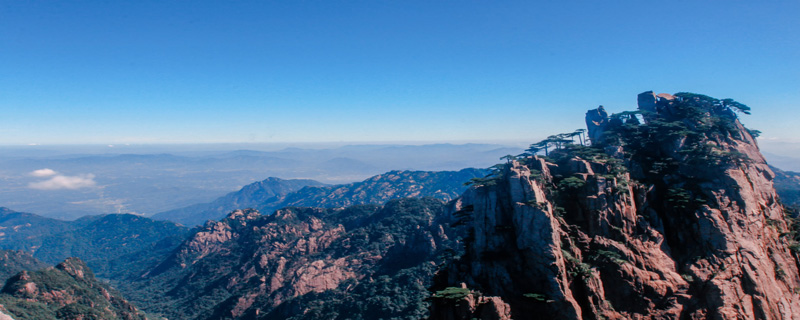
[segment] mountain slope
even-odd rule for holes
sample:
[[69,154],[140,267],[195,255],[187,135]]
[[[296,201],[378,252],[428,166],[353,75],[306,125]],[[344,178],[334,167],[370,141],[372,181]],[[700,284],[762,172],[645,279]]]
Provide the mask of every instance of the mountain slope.
[[27,252],[11,250],[0,250],[0,281],[4,281],[14,275],[22,271],[30,271],[42,269],[48,267],[48,264],[38,260],[28,253]]
[[144,217],[128,214],[111,214],[107,215],[85,217],[75,222],[76,228],[51,235],[42,235],[41,246],[34,253],[34,257],[49,263],[56,263],[68,257],[79,257],[100,276],[115,278],[137,275],[145,268],[170,252],[182,242],[189,233],[189,229],[168,221],[157,221]]
[[480,180],[453,206],[470,229],[466,254],[442,269],[437,278],[431,319],[504,319],[513,318],[611,319],[795,319],[800,313],[800,276],[798,272],[798,247],[791,225],[772,184],[774,173],[769,169],[749,131],[740,124],[733,110],[748,110],[731,99],[719,100],[696,94],[657,95],[650,92],[639,95],[639,112],[607,116],[602,108],[588,111],[587,123],[593,147],[569,145],[555,139],[538,145],[554,147],[547,157],[527,155],[500,168],[491,179]]
[[239,190],[228,194],[215,200],[210,203],[198,204],[183,208],[168,211],[155,214],[152,218],[158,220],[168,220],[181,223],[187,226],[191,226],[203,224],[207,220],[212,220],[222,218],[228,213],[236,209],[250,208],[258,205],[279,203],[286,195],[307,186],[323,186],[324,184],[313,180],[301,179],[287,180],[271,177],[264,180],[244,186]]
[[372,177],[361,182],[332,186],[326,186],[310,180],[284,180],[272,178],[246,186],[239,190],[216,200],[210,204],[203,204],[157,214],[152,218],[170,220],[190,226],[201,224],[208,220],[222,219],[228,212],[237,209],[254,208],[266,214],[283,207],[294,206],[334,208],[362,204],[382,204],[389,200],[410,197],[432,197],[448,201],[456,197],[467,188],[463,184],[473,178],[485,175],[487,170],[469,168],[458,171],[392,171]]
[[776,191],[780,196],[782,202],[787,205],[794,206],[800,206],[800,173],[788,171],[786,171],[770,166],[770,168],[775,174],[774,183]]
[[179,245],[188,234],[189,229],[167,221],[156,221],[144,217],[128,214],[114,214],[85,217],[74,221],[63,221],[38,216],[33,214],[16,212],[3,208],[0,212],[0,248],[8,250],[21,250],[46,263],[54,264],[68,257],[78,257],[84,260],[102,277],[120,278],[140,274],[144,268],[149,267],[148,263],[155,263]]
[[0,207],[0,244],[3,249],[29,251],[33,251],[41,246],[42,235],[58,233],[69,230],[72,223],[65,221],[42,217],[37,215],[28,213],[16,212],[7,208]]
[[454,199],[467,188],[463,184],[473,178],[485,176],[487,170],[469,168],[458,171],[391,171],[384,174],[374,176],[361,182],[336,186],[322,187],[307,187],[288,195],[280,205],[285,206],[326,207],[326,208],[343,207],[361,204],[382,204],[388,200],[412,197],[420,198],[425,197],[431,197],[447,201]]
[[91,270],[81,261],[75,258],[69,258],[55,267],[33,272],[24,271],[8,280],[0,293],[0,303],[4,309],[3,312],[18,320],[77,319],[116,319],[133,320],[146,318],[136,308],[95,278]]
[[443,220],[443,202],[435,199],[404,199],[389,201],[385,206],[363,205],[344,208],[289,208],[278,210],[274,215],[264,216],[252,210],[237,210],[220,222],[211,221],[186,241],[168,258],[139,281],[127,285],[126,292],[139,292],[128,296],[149,312],[162,314],[169,318],[192,319],[227,319],[236,318],[259,319],[334,319],[357,315],[367,318],[422,318],[427,312],[427,288],[438,263],[444,262],[440,255],[456,246],[449,220]]

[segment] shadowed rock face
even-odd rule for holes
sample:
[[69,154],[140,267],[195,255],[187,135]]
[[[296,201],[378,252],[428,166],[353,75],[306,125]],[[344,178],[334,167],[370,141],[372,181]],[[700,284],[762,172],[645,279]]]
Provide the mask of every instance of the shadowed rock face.
[[587,133],[590,141],[603,141],[604,137],[604,128],[608,123],[609,119],[608,115],[603,106],[600,106],[596,109],[592,109],[586,112],[586,117]]
[[[499,298],[492,305],[508,305],[513,319],[800,319],[800,279],[797,253],[792,251],[791,229],[772,183],[773,176],[750,133],[738,121],[732,111],[708,97],[683,94],[657,96],[651,92],[638,97],[646,113],[645,123],[619,127],[601,126],[609,145],[564,148],[546,160],[535,155],[508,163],[492,183],[474,187],[452,204],[452,211],[471,210],[466,255],[439,271],[436,290],[463,284],[475,294]],[[433,298],[432,319],[496,319],[477,313],[478,307],[467,308],[450,300]],[[463,298],[474,305],[479,304],[474,298]]]

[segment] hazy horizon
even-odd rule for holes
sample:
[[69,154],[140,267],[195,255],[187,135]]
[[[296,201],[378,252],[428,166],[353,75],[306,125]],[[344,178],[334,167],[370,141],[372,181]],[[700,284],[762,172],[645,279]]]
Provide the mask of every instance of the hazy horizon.
[[87,215],[124,212],[149,215],[200,203],[206,203],[249,184],[273,177],[284,179],[310,179],[329,184],[358,182],[372,176],[395,170],[456,171],[466,168],[486,168],[500,161],[500,157],[509,154],[519,154],[525,148],[495,144],[445,144],[411,145],[389,144],[328,146],[321,148],[286,147],[258,150],[252,150],[255,145],[196,145],[129,146],[125,148],[102,146],[54,146],[31,149],[27,147],[0,148],[0,206],[55,218],[72,219]]

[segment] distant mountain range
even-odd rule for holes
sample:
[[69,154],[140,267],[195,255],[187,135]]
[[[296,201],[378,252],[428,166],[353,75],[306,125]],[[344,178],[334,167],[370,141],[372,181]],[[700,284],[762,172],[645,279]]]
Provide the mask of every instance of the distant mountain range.
[[344,207],[359,204],[382,204],[389,200],[410,197],[432,197],[447,201],[453,199],[466,189],[464,183],[473,178],[484,176],[488,171],[483,169],[469,169],[456,171],[441,171],[437,172],[421,171],[393,171],[374,176],[361,182],[334,186],[328,186],[312,180],[286,180],[275,178],[270,178],[244,187],[240,190],[227,195],[207,204],[200,204],[156,214],[151,218],[174,221],[189,226],[199,225],[208,220],[220,219],[234,209],[254,208],[267,214],[277,209],[290,206],[303,207]]
[[232,192],[209,203],[197,204],[182,208],[159,213],[152,216],[153,219],[174,221],[189,226],[201,225],[207,220],[219,219],[235,209],[249,208],[266,205],[278,206],[287,195],[308,186],[324,186],[325,184],[312,180],[302,179],[286,180],[272,177],[261,181],[247,185],[236,192]]

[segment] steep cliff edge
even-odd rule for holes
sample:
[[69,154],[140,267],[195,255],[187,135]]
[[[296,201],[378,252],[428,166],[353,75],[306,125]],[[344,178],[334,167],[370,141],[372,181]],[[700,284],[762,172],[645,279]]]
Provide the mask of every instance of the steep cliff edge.
[[475,185],[452,205],[452,211],[470,228],[466,254],[439,271],[434,288],[432,319],[534,319],[800,319],[800,282],[797,238],[772,185],[773,174],[760,153],[750,131],[740,124],[734,111],[748,112],[749,108],[730,99],[720,100],[696,94],[657,95],[647,92],[639,95],[639,111],[606,116],[604,110],[590,110],[586,117],[592,146],[576,145],[557,137],[537,146],[551,147],[546,158],[529,153],[498,167],[493,176],[475,180]]

